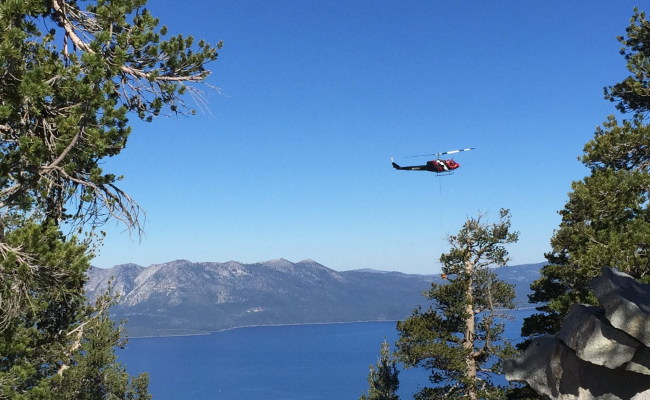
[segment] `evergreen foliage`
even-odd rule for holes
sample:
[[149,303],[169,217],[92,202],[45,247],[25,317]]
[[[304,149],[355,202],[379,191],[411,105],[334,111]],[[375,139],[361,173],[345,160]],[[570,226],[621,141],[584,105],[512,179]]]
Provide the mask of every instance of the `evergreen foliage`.
[[636,114],[646,114],[650,109],[650,50],[648,46],[650,42],[650,24],[644,12],[635,7],[634,14],[630,20],[630,24],[626,29],[626,36],[619,36],[618,40],[623,44],[620,54],[627,60],[627,68],[630,74],[627,78],[611,87],[605,89],[605,98],[616,103],[616,108],[623,113],[632,112]]
[[522,333],[525,337],[558,332],[561,322],[573,303],[596,304],[589,286],[590,280],[599,274],[603,266],[614,267],[636,278],[647,282],[650,277],[650,199],[650,127],[645,123],[650,104],[650,24],[643,13],[636,8],[625,37],[618,38],[623,45],[621,53],[625,57],[630,75],[621,82],[605,90],[607,98],[616,103],[620,112],[634,112],[632,119],[619,121],[612,115],[596,131],[593,139],[586,143],[581,160],[590,170],[590,175],[572,184],[572,191],[564,208],[560,213],[562,220],[551,240],[552,251],[545,255],[549,264],[542,269],[542,276],[530,286],[535,291],[530,297],[531,302],[541,304],[536,308],[540,312],[525,320]]
[[[180,35],[165,39],[166,28],[144,8],[147,0],[3,0],[0,4],[0,398],[33,399],[147,399],[148,376],[130,377],[116,361],[113,349],[124,345],[121,328],[108,319],[108,310],[113,300],[107,293],[91,305],[84,296],[83,287],[94,249],[101,237],[95,229],[114,217],[132,228],[139,229],[139,209],[129,196],[117,187],[119,176],[102,171],[100,161],[120,153],[131,131],[128,116],[132,114],[147,121],[162,113],[192,113],[182,100],[184,94],[197,92],[189,84],[202,81],[209,73],[203,66],[216,58],[218,48]],[[64,226],[77,235],[63,233]]]
[[498,279],[490,266],[505,266],[509,256],[504,245],[518,241],[518,233],[511,231],[510,214],[508,210],[501,210],[499,223],[489,224],[483,221],[483,216],[467,220],[458,234],[448,238],[452,250],[440,257],[443,276],[448,280],[447,284],[434,284],[424,296],[432,302],[426,311],[418,307],[407,320],[398,322],[399,337],[396,355],[407,367],[423,367],[430,371],[430,381],[434,387],[425,387],[416,395],[416,399],[505,399],[505,388],[492,383],[491,375],[500,371],[500,357],[509,354],[511,347],[500,342],[504,325],[498,321],[500,309],[513,307],[514,287]]
[[368,393],[361,396],[359,400],[398,400],[397,391],[399,387],[399,372],[396,365],[396,360],[390,353],[390,344],[385,340],[381,346],[379,359],[375,367],[371,365],[368,377],[369,388]]

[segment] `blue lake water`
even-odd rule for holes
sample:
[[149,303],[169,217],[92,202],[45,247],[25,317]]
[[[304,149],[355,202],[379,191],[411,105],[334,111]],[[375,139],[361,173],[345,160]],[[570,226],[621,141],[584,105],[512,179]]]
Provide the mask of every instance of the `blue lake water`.
[[[146,371],[150,374],[150,391],[156,400],[177,399],[266,400],[299,400],[356,399],[368,389],[367,378],[369,366],[376,363],[381,342],[386,338],[392,344],[398,338],[394,322],[367,322],[363,323],[323,324],[242,328],[205,335],[155,338],[131,338],[126,349],[118,352],[119,360],[126,365],[129,373],[136,374]],[[400,397],[409,398],[421,386],[427,384],[427,372],[411,369],[400,372]],[[522,319],[531,314],[532,310],[512,311],[512,320],[507,323],[506,338],[518,338]]]

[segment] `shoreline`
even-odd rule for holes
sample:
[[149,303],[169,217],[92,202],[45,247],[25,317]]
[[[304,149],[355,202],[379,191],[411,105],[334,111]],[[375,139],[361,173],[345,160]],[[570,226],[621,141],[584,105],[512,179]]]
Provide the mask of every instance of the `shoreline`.
[[[246,325],[220,329],[218,330],[193,333],[162,335],[131,336],[126,336],[127,340],[134,339],[161,338],[174,337],[179,337],[202,336],[234,330],[240,329],[253,328],[272,327],[295,326],[318,325],[352,324],[363,323],[395,322],[399,320],[359,320],[357,321],[348,321],[326,322],[316,322],[294,323],[263,324],[250,325]],[[127,329],[127,335],[128,333],[128,327]]]
[[[202,336],[234,330],[249,328],[272,327],[294,326],[317,325],[351,324],[364,323],[393,322],[397,322],[400,320],[359,320],[355,321],[346,321],[324,322],[285,323],[271,324],[259,324],[238,326],[211,331],[203,331],[195,333],[172,334],[164,335],[128,336],[128,326],[127,329],[127,340],[134,339],[160,338],[179,337]],[[511,309],[506,309],[505,311],[518,311],[535,310],[534,306],[529,307],[523,307]],[[505,310],[494,310],[497,311],[503,311]]]

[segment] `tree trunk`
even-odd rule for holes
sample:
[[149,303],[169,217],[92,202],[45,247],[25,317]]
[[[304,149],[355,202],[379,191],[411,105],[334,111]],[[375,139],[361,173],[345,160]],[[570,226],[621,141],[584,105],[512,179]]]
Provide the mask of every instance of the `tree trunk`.
[[477,374],[476,360],[474,356],[475,321],[473,298],[473,270],[474,264],[470,261],[465,261],[465,271],[468,277],[468,282],[466,304],[465,308],[467,316],[465,323],[465,327],[463,347],[467,352],[466,360],[467,372],[467,377],[470,378],[471,383],[468,389],[468,396],[470,400],[477,400],[477,394],[474,384]]

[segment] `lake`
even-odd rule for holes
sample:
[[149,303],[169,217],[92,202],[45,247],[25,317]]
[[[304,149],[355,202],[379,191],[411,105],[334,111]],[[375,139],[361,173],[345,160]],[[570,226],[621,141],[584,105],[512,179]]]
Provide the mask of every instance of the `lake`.
[[[299,400],[356,399],[368,389],[367,378],[369,366],[376,363],[381,342],[386,338],[392,344],[398,338],[394,322],[359,322],[336,324],[320,324],[241,328],[204,335],[154,338],[131,338],[126,349],[118,352],[119,360],[126,365],[131,375],[146,371],[150,374],[150,390],[155,400],[177,399],[268,400]],[[428,381],[426,371],[411,369],[400,372],[400,397],[408,398]],[[512,320],[507,323],[506,338],[517,338],[523,318],[531,314],[533,310],[512,311]]]

